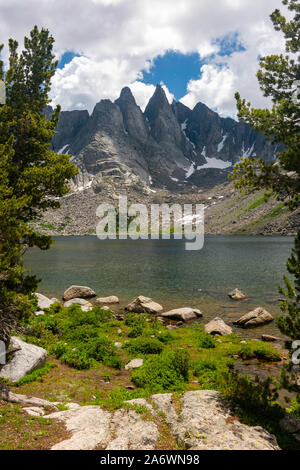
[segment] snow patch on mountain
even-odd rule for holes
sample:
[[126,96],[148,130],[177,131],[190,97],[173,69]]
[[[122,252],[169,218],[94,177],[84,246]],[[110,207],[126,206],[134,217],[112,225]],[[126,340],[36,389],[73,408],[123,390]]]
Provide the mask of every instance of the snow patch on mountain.
[[210,158],[206,157],[205,156],[207,163],[203,165],[197,167],[197,170],[208,169],[206,168],[224,169],[228,168],[232,166],[232,162],[228,161],[224,161],[216,158],[214,157]]

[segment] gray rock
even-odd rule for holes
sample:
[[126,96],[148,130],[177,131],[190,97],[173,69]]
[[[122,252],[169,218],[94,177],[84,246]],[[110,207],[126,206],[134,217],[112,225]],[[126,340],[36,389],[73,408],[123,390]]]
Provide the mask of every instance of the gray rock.
[[107,450],[154,450],[159,434],[156,424],[151,421],[144,421],[141,416],[133,410],[125,410],[121,409],[112,414],[103,410],[98,406],[86,406],[73,410],[63,411],[45,416],[51,419],[57,419],[64,422],[68,431],[72,432],[72,437],[53,446],[51,450],[93,450],[95,447]]
[[238,320],[234,322],[234,324],[240,327],[247,328],[257,327],[262,326],[271,322],[274,321],[274,317],[262,307],[259,307],[254,310],[244,315]]
[[19,404],[22,406],[37,407],[39,408],[44,407],[49,408],[56,411],[58,410],[56,404],[52,402],[42,399],[21,394],[16,394],[12,392],[3,390],[1,390],[0,393],[0,398],[4,401],[6,401],[12,403]]
[[94,304],[97,305],[103,305],[108,304],[106,305],[113,304],[118,304],[119,302],[119,298],[115,296],[109,296],[107,297],[100,297],[95,300]]
[[[235,417],[230,404],[217,392],[201,390],[184,393],[180,399],[181,403],[179,415],[174,406],[172,394],[156,394],[151,397],[151,403],[144,399],[136,399],[125,402],[133,405],[146,407],[155,419],[143,419],[143,415],[132,409],[120,409],[114,412],[105,411],[99,406],[77,406],[72,409],[44,415],[48,419],[57,419],[65,423],[66,429],[71,433],[71,437],[53,446],[52,450],[91,450],[96,448],[106,450],[155,450],[160,434],[160,425],[168,424],[172,437],[183,445],[185,449],[198,450],[279,450],[275,437],[259,426],[251,427],[243,424]],[[297,427],[289,425],[289,432],[294,433]]]
[[294,418],[290,415],[286,413],[285,417],[280,420],[279,424],[282,430],[290,434],[299,442],[300,442],[300,420]]
[[207,324],[206,324],[204,328],[207,333],[214,335],[227,335],[232,333],[232,328],[226,324],[225,323],[221,318],[217,317],[211,321]]
[[127,311],[138,313],[152,313],[157,314],[162,312],[163,311],[163,307],[159,304],[155,302],[151,299],[143,296],[139,296],[124,308]]
[[63,305],[68,308],[69,307],[75,304],[75,305],[88,306],[92,306],[92,304],[86,300],[81,298],[73,298],[73,299],[66,301]]
[[29,414],[31,416],[44,416],[45,412],[42,408],[38,407],[37,407],[31,406],[33,407],[26,407],[22,409]]
[[182,410],[176,437],[183,441],[186,447],[192,450],[203,450],[207,449],[214,450],[279,450],[275,437],[259,426],[254,427],[250,427],[241,423],[235,418],[229,405],[219,392],[200,390],[185,393],[181,398]]
[[64,293],[62,298],[66,301],[76,298],[88,298],[95,297],[96,293],[90,288],[85,286],[77,286],[73,285],[67,289]]
[[131,360],[127,365],[126,363],[125,370],[130,370],[132,369],[141,367],[143,364],[143,359],[139,358],[138,358]]
[[42,310],[34,312],[35,316],[40,316],[45,314],[46,313]]
[[241,300],[245,300],[247,297],[242,291],[237,288],[231,292],[227,295],[232,299],[237,301]]
[[170,311],[160,314],[161,317],[170,319],[179,320],[185,322],[196,319],[197,317],[201,317],[203,316],[200,310],[195,309],[191,308],[177,308],[179,309],[174,309]]
[[35,293],[36,297],[37,297],[39,310],[43,310],[50,307],[51,305],[57,301],[57,299],[50,299],[45,296],[44,295],[39,293]]
[[277,337],[269,335],[263,334],[261,337],[262,341],[269,342],[274,342],[281,341],[281,339]]
[[44,366],[47,356],[46,350],[40,347],[30,344],[24,342],[20,339],[16,337],[11,337],[11,344],[12,348],[22,348],[14,354],[13,358],[8,361],[1,369],[0,373],[0,377],[7,379],[13,382],[16,382],[22,378],[36,369]]

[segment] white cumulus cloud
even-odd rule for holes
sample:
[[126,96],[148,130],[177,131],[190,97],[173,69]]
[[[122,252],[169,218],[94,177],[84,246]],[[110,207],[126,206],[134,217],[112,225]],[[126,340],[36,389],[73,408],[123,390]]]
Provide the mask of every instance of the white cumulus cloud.
[[[257,105],[264,102],[255,77],[259,55],[284,51],[280,34],[275,32],[269,18],[270,13],[276,8],[282,8],[282,0],[260,0],[259,4],[251,0],[218,0],[213,3],[209,0],[87,0],[26,0],[26,7],[23,0],[0,0],[0,20],[1,42],[7,42],[8,37],[15,37],[22,45],[24,36],[28,34],[34,24],[48,28],[55,39],[55,54],[60,58],[65,51],[72,51],[80,56],[75,58],[61,70],[56,70],[51,95],[54,104],[60,103],[63,109],[92,109],[96,102],[103,98],[117,99],[123,86],[130,86],[136,96],[137,101],[143,109],[154,88],[140,82],[144,70],[149,70],[155,58],[169,51],[175,51],[185,54],[198,52],[200,58],[205,60],[205,65],[199,63],[199,78],[191,80],[182,101],[191,107],[200,100],[223,114],[235,114],[234,92],[238,90]],[[220,37],[237,34],[245,49],[228,56],[220,55]],[[172,99],[172,90],[167,90],[168,98]],[[3,57],[7,60],[7,47]]]

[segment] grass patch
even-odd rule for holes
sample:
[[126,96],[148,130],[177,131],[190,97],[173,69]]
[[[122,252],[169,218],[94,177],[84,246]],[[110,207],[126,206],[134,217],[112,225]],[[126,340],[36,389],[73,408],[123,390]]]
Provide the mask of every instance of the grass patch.
[[35,370],[31,373],[25,376],[18,381],[14,384],[17,387],[39,380],[41,380],[52,368],[57,367],[55,364],[47,361],[44,367]]
[[263,194],[265,195],[259,197],[252,202],[246,209],[245,207],[245,212],[247,212],[255,209],[263,204],[268,202],[271,196],[267,194]]

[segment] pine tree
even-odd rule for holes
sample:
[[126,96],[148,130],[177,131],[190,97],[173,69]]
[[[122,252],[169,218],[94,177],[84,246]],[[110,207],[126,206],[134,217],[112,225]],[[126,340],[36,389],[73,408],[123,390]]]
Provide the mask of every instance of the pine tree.
[[286,265],[288,273],[293,277],[294,281],[285,276],[284,277],[285,288],[279,286],[279,293],[286,298],[281,301],[281,310],[286,315],[277,317],[276,322],[281,332],[289,337],[293,340],[300,340],[300,234],[299,232],[295,240],[295,245],[289,258]]
[[[239,189],[250,188],[271,190],[278,200],[283,200],[292,211],[300,206],[300,54],[300,5],[299,0],[281,0],[295,16],[289,21],[277,9],[270,15],[275,29],[282,32],[286,41],[286,55],[274,55],[261,58],[257,77],[264,96],[272,98],[272,109],[255,109],[237,93],[236,98],[239,118],[243,121],[248,123],[257,131],[263,131],[268,139],[274,144],[284,144],[284,150],[278,154],[278,159],[272,163],[266,163],[259,159],[244,159],[235,166],[232,177],[235,181],[235,186]],[[300,340],[300,230],[295,240],[295,246],[287,262],[287,269],[293,280],[284,275],[285,288],[279,288],[279,291],[285,298],[281,303],[281,309],[284,315],[277,318],[276,322],[281,332],[294,340]],[[300,408],[300,388],[297,382],[297,378],[293,372],[293,364],[291,361],[288,366],[282,368],[281,385],[286,389],[297,393],[297,398]]]
[[239,92],[236,95],[239,120],[249,123],[256,131],[263,131],[272,144],[284,144],[284,150],[278,153],[278,158],[276,162],[266,163],[261,159],[244,159],[235,166],[233,173],[236,187],[240,189],[250,188],[271,190],[278,199],[286,201],[291,209],[298,208],[300,201],[300,65],[300,4],[298,0],[283,0],[283,4],[287,6],[294,15],[290,22],[286,20],[279,10],[275,10],[271,16],[275,29],[282,32],[286,40],[286,55],[280,54],[260,58],[260,66],[257,77],[264,96],[272,98],[272,109],[253,109],[250,103],[240,97]]
[[[25,37],[23,51],[18,54],[18,44],[14,39],[9,40],[9,68],[4,74],[4,63],[0,60],[0,79],[5,80],[6,94],[6,103],[0,106],[0,239],[0,339],[9,342],[11,329],[15,327],[20,316],[29,313],[32,307],[32,295],[38,284],[38,280],[27,273],[23,267],[23,255],[28,248],[36,246],[42,249],[48,249],[52,243],[51,238],[37,233],[31,223],[40,217],[46,209],[59,207],[59,198],[69,191],[68,182],[77,172],[76,167],[70,163],[70,155],[58,155],[49,148],[59,118],[60,110],[59,105],[49,120],[45,118],[44,110],[50,101],[48,97],[51,81],[57,66],[52,50],[54,41],[48,30],[34,26],[29,38]],[[0,52],[4,46],[0,46]]]

